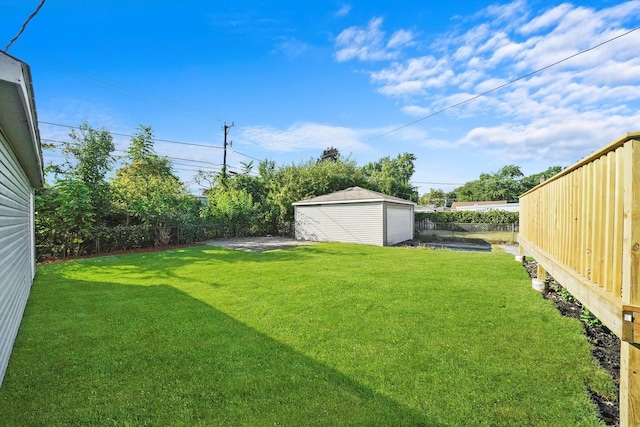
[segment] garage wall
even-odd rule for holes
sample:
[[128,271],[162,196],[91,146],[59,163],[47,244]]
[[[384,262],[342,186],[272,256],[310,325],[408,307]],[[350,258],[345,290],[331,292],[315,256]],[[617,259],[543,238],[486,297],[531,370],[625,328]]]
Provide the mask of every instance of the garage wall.
[[300,240],[321,241],[333,241],[337,242],[371,244],[382,246],[384,242],[383,227],[382,221],[383,217],[383,205],[379,203],[351,203],[345,204],[310,205],[295,206],[295,237]]
[[387,233],[386,244],[391,245],[408,240],[413,239],[414,223],[414,213],[411,206],[402,206],[386,205],[386,227]]
[[34,273],[33,234],[33,195],[28,179],[7,144],[0,131],[0,294],[0,385],[5,374],[10,355],[28,297]]

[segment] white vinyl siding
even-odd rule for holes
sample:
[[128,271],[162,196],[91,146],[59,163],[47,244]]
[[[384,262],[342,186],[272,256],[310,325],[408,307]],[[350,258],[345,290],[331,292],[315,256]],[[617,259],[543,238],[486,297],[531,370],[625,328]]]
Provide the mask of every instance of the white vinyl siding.
[[379,203],[350,203],[346,204],[308,205],[295,206],[295,237],[300,240],[323,241],[328,241],[380,245],[384,245],[383,223],[383,205]]
[[411,206],[400,206],[386,205],[386,229],[387,235],[386,244],[391,245],[408,240],[413,239],[413,222],[414,213]]
[[27,177],[0,132],[0,385],[5,373],[15,338],[17,334],[29,293],[35,270],[35,261],[33,243],[33,193]]

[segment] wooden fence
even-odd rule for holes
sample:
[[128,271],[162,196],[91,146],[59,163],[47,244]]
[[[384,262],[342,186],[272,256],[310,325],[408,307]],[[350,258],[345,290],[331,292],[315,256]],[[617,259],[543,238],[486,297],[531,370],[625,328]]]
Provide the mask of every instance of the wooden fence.
[[620,388],[620,421],[622,426],[640,426],[640,132],[628,134],[606,146],[524,194],[520,198],[520,231],[518,239],[521,253],[533,256],[539,264],[538,277],[544,278],[547,271],[621,339]]

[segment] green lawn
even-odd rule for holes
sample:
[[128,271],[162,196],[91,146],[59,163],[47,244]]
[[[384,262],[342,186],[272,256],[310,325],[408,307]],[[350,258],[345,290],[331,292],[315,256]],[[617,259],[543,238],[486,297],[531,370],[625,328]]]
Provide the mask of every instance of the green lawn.
[[436,241],[464,241],[468,240],[473,241],[482,241],[494,244],[508,243],[509,244],[517,243],[518,232],[506,231],[462,231],[440,230],[424,230],[419,233],[419,238],[423,241],[427,242]]
[[442,425],[567,426],[600,425],[586,391],[587,386],[611,394],[610,378],[594,364],[578,321],[561,317],[551,303],[532,290],[527,273],[505,253],[472,253],[336,244],[320,244],[257,254],[204,246],[163,252],[95,258],[40,266],[0,395],[0,425],[358,425]]

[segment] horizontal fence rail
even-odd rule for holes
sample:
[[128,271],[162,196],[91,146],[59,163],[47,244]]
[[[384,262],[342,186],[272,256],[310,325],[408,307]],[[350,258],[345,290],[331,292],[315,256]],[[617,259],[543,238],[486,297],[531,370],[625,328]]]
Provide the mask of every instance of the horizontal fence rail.
[[415,221],[415,237],[421,239],[433,239],[444,240],[453,239],[457,241],[461,239],[480,240],[484,240],[494,243],[498,242],[503,243],[515,243],[519,232],[519,225],[516,223],[471,223],[449,222],[433,222],[428,219],[422,218]]
[[432,222],[428,220],[422,219],[415,222],[415,228],[417,232],[434,230],[435,231],[454,231],[480,233],[485,232],[496,232],[500,231],[505,232],[518,232],[519,228],[519,224],[493,223],[470,223],[448,222]]
[[547,271],[623,341],[623,351],[621,357],[621,425],[640,425],[640,311],[640,133],[632,133],[620,138],[531,190],[520,197],[520,230],[518,239],[522,252],[533,256],[542,268]]

